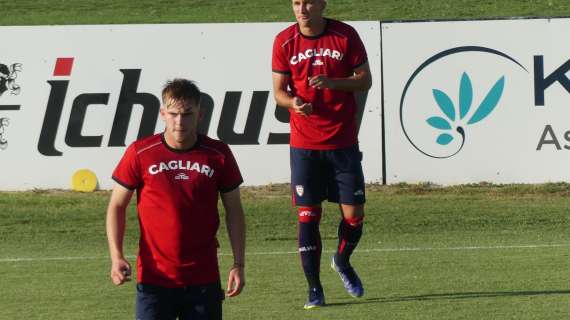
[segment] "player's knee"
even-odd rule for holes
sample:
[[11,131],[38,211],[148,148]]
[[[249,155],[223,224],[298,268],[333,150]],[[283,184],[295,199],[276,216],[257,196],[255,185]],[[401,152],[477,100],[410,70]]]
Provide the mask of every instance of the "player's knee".
[[347,217],[345,217],[343,218],[346,224],[350,225],[352,227],[357,227],[363,224],[364,220],[364,214],[363,214],[359,216]]
[[345,218],[352,218],[363,217],[364,215],[364,205],[360,204],[342,204],[339,206],[341,214]]
[[314,207],[298,207],[297,209],[298,217],[298,221],[302,223],[307,223],[314,222],[319,223],[321,219],[322,208],[313,206]]

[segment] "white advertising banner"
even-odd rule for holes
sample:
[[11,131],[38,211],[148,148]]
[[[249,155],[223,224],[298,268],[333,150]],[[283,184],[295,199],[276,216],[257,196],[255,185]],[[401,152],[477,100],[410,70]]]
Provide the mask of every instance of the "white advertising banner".
[[[3,43],[0,59],[0,190],[23,190],[37,188],[70,188],[72,175],[80,169],[89,169],[96,174],[100,190],[112,188],[111,174],[127,145],[139,137],[162,131],[164,127],[158,116],[161,89],[166,80],[178,77],[193,79],[203,92],[204,119],[200,124],[200,131],[229,144],[239,163],[246,185],[256,185],[289,182],[288,118],[285,113],[277,111],[272,92],[271,53],[274,36],[291,23],[245,24],[104,25],[86,26],[0,27],[0,37]],[[359,100],[363,111],[359,138],[364,155],[363,165],[368,183],[381,181],[381,162],[380,26],[378,22],[350,22],[358,31],[366,46],[374,79],[373,89]]]
[[567,40],[570,27],[570,19],[523,19],[513,20],[381,23],[386,153],[386,183],[411,182],[431,182],[439,184],[452,184],[486,182],[501,183],[538,183],[570,180],[570,76],[570,44]]

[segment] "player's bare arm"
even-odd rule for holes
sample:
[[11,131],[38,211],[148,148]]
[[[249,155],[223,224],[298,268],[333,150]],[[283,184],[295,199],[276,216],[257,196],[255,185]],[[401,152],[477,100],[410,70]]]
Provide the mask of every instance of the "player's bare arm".
[[277,105],[285,108],[294,109],[295,112],[302,115],[307,116],[311,114],[313,110],[312,104],[304,101],[298,97],[292,97],[288,92],[287,88],[289,81],[289,75],[275,72],[273,72],[273,81],[274,95]]
[[229,272],[226,295],[229,297],[233,297],[239,295],[245,285],[245,276],[244,272],[245,262],[245,219],[240,197],[240,191],[239,187],[231,191],[225,193],[221,193],[222,202],[226,212],[226,224],[229,238],[234,258],[234,262]]
[[318,75],[309,78],[309,85],[314,88],[318,89],[322,89],[326,88],[335,90],[348,91],[365,91],[369,90],[372,84],[372,78],[368,62],[367,62],[355,69],[353,75],[346,78],[330,78],[325,75]]
[[125,230],[126,218],[126,209],[132,196],[133,191],[126,188],[118,184],[115,184],[107,210],[106,227],[110,256],[112,261],[111,272],[111,279],[115,285],[121,285],[126,281],[130,280],[131,270],[131,266],[125,258],[123,252],[123,242]]

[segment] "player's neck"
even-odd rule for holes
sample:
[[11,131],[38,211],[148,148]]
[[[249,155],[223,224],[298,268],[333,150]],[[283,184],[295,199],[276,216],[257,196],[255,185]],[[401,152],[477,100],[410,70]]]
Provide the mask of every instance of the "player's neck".
[[301,33],[305,36],[314,37],[312,36],[317,36],[321,34],[325,31],[326,25],[327,25],[326,20],[324,17],[319,18],[321,19],[316,19],[309,22],[308,24],[304,25],[299,24],[299,29]]
[[186,137],[182,140],[178,140],[167,132],[164,133],[164,138],[165,142],[170,148],[178,150],[186,150],[192,148],[196,143],[198,139],[198,137],[197,133],[193,133]]

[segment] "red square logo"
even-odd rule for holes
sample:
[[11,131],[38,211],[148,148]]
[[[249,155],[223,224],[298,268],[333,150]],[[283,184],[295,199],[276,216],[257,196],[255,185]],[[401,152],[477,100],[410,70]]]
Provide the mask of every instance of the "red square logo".
[[74,58],[72,57],[67,57],[63,58],[57,58],[54,70],[54,76],[70,76],[72,70]]

